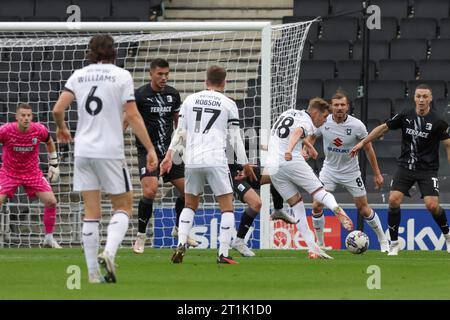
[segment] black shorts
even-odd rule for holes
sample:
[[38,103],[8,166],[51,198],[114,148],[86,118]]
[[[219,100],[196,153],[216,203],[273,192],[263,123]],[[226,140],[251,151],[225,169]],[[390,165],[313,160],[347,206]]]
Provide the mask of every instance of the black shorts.
[[259,190],[260,188],[260,182],[259,182],[261,178],[260,168],[258,167],[254,167],[254,172],[257,178],[257,180],[255,181],[251,181],[248,179],[243,180],[239,181],[235,179],[235,178],[240,167],[234,165],[230,165],[229,167],[231,176],[232,176],[233,187],[234,197],[244,203],[243,198],[244,196],[247,191],[253,188]]
[[399,166],[397,171],[392,181],[391,186],[391,191],[398,191],[402,192],[406,196],[410,197],[409,190],[417,181],[422,198],[426,196],[439,196],[439,188],[438,175],[437,171],[413,171],[400,166]]
[[[138,151],[138,163],[139,169],[140,179],[150,176],[159,177],[160,175],[160,170],[159,163],[163,160],[159,159],[158,167],[153,171],[149,172],[146,167],[146,161],[147,153],[145,152]],[[180,165],[173,164],[171,171],[167,173],[162,176],[164,183],[181,178],[184,178],[184,163],[178,164]]]

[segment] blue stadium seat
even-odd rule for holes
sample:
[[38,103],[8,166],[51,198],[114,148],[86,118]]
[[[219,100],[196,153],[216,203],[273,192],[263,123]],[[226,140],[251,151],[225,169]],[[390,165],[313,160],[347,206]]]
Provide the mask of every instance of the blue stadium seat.
[[294,4],[293,13],[294,16],[313,16],[315,17],[320,16],[324,16],[328,15],[329,11],[329,4],[328,0],[294,0]]
[[404,81],[398,80],[374,80],[369,82],[369,90],[368,95],[369,99],[382,98],[391,98],[389,99],[406,98],[406,85]]
[[412,59],[418,61],[423,59],[427,59],[428,45],[427,40],[423,39],[395,39],[390,42],[390,59]]
[[424,80],[441,80],[450,81],[450,60],[420,60],[419,63],[419,70],[420,74],[419,79]]
[[[389,42],[385,41],[376,41],[374,42],[370,42],[370,47],[369,56],[370,60],[377,62],[380,60],[385,59],[389,59]],[[362,43],[358,41],[353,45],[352,54],[352,59],[355,60],[361,60],[362,58]]]
[[[362,60],[344,60],[342,61],[338,61],[336,65],[337,73],[337,79],[350,79],[357,80],[361,79]],[[376,69],[374,61],[369,61],[369,79],[371,80],[375,78]]]
[[416,65],[414,60],[410,60],[404,59],[406,60],[380,60],[378,68],[378,80],[402,80],[407,81],[416,79]]
[[450,54],[450,39],[433,39],[435,40],[431,40],[430,51],[430,59],[449,59],[450,57],[449,52]]
[[334,18],[324,19],[321,25],[321,40],[329,40],[336,41],[345,40],[356,41],[358,37],[358,32],[359,28],[358,19],[349,17],[343,17],[339,18]]
[[313,50],[312,56],[314,60],[344,60],[349,59],[350,53],[350,41],[324,41],[320,40],[313,43]]
[[428,40],[435,39],[437,35],[437,23],[436,19],[430,18],[405,18],[400,20],[400,38],[405,39],[426,39]]
[[414,0],[414,17],[431,18],[439,19],[441,18],[445,18],[449,17],[450,9],[450,4],[448,0]]
[[321,79],[319,80],[333,79],[335,74],[335,65],[334,61],[330,60],[308,60],[302,62],[300,68],[300,79]]

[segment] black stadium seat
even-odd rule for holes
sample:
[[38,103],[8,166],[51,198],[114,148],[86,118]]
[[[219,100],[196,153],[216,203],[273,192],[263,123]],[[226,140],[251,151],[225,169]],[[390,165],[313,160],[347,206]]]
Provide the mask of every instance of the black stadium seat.
[[353,100],[357,98],[359,81],[357,80],[339,79],[335,79],[333,80],[326,80],[324,83],[324,98],[326,99],[330,99],[335,93],[338,89],[341,89],[345,91],[347,95],[350,100]]
[[425,39],[430,40],[436,38],[437,28],[437,23],[436,19],[430,18],[404,18],[406,19],[401,19],[400,24],[400,38],[405,39]]
[[398,80],[374,80],[369,82],[369,90],[368,95],[369,99],[378,98],[391,98],[389,99],[406,98],[406,85],[404,81]]
[[319,79],[324,80],[329,79],[333,79],[335,74],[335,65],[334,61],[330,60],[308,60],[302,62],[300,68],[300,79]]
[[[2,0],[1,3],[1,11],[0,15],[3,16],[7,17],[7,16],[11,17],[17,16],[22,18],[35,15],[34,14],[34,0],[19,0],[21,1],[13,0]],[[7,7],[7,10],[3,9]]]
[[412,59],[416,61],[422,60],[427,58],[428,45],[427,40],[423,39],[395,39],[390,42],[390,59]]
[[356,41],[358,36],[358,19],[349,17],[342,17],[336,18],[324,19],[321,26],[322,30],[321,35],[321,40],[332,40],[334,41],[339,40],[345,40]]
[[450,81],[450,60],[420,60],[419,63],[419,69],[420,75],[419,79],[424,80],[441,80]]
[[[378,120],[381,122],[383,122],[391,117],[392,113],[392,104],[391,99],[386,98],[384,99],[368,99],[368,103],[367,118],[369,120]],[[362,100],[357,98],[354,102],[354,114],[357,118],[361,119]]]
[[[338,61],[336,64],[337,74],[337,78],[342,79],[352,79],[357,80],[361,79],[362,61],[360,60],[345,60],[343,61]],[[375,75],[375,64],[373,61],[369,61],[369,79],[374,79]]]
[[351,14],[346,14],[345,16],[361,17],[362,15],[362,1],[358,0],[332,0],[330,1],[331,7],[331,13],[334,14],[340,14],[347,13],[353,11],[355,11]]
[[378,79],[383,80],[403,80],[407,81],[416,79],[416,65],[414,60],[410,60],[404,59],[406,60],[380,60],[378,70]]
[[62,20],[65,20],[68,15],[66,11],[71,4],[71,0],[36,0],[35,15],[37,17],[57,17]]
[[415,107],[415,103],[413,97],[409,97],[407,98],[403,98],[395,99],[393,106],[393,109],[394,113],[399,113],[403,111],[403,110],[407,110],[411,109]]
[[[370,48],[369,55],[370,60],[376,61],[377,62],[380,60],[385,59],[389,59],[389,42],[385,41],[378,41],[374,42],[370,42]],[[357,60],[361,60],[362,58],[362,43],[360,42],[356,42],[353,46],[352,55],[352,59]]]
[[381,16],[388,17],[394,17],[398,19],[404,18],[408,17],[409,13],[409,4],[408,0],[372,0],[370,5],[377,5],[380,7],[381,11]]
[[448,0],[414,0],[414,17],[434,18],[436,19],[449,17],[450,5]]
[[370,40],[371,42],[376,41],[391,41],[392,39],[396,39],[398,35],[398,22],[396,18],[390,17],[382,17],[380,22],[381,24],[381,29],[376,29],[370,30]]
[[435,40],[431,40],[430,51],[430,59],[449,59],[450,57],[450,39],[433,39]]
[[322,41],[320,40],[313,43],[313,60],[344,60],[349,59],[350,49],[350,41]]
[[92,18],[96,18],[98,19],[112,15],[111,14],[111,0],[94,0],[96,1],[88,0],[72,0],[72,4],[78,5],[81,10],[81,21],[92,21]]
[[450,18],[440,19],[440,38],[443,39],[450,39]]
[[297,100],[302,99],[309,99],[312,97],[322,97],[323,93],[323,85],[321,80],[303,80],[299,81],[297,91]]
[[326,16],[329,12],[329,4],[328,0],[294,0],[294,4],[293,13],[294,16]]
[[410,80],[412,81],[408,81],[407,86],[408,84],[408,89],[409,97],[413,98],[414,96],[415,90],[418,85],[423,83],[428,85],[431,89],[432,91],[433,99],[440,99],[446,97],[446,94],[447,90],[445,81],[439,80]]
[[125,18],[134,17],[140,21],[149,21],[150,13],[150,5],[148,1],[136,0],[129,0],[125,1],[121,0],[112,0],[112,19],[117,18]]
[[[282,18],[283,23],[295,23],[305,21],[310,21],[317,17],[314,16],[286,16]],[[309,41],[315,41],[318,39],[319,33],[319,22],[315,22],[311,24],[311,25],[308,32],[307,39]]]

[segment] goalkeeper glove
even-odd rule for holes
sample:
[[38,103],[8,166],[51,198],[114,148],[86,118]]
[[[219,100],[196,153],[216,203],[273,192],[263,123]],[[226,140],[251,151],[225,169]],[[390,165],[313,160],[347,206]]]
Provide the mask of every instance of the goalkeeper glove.
[[48,173],[48,178],[51,183],[55,183],[56,182],[59,180],[60,170],[58,167],[58,157],[56,152],[54,152],[50,154],[49,164]]

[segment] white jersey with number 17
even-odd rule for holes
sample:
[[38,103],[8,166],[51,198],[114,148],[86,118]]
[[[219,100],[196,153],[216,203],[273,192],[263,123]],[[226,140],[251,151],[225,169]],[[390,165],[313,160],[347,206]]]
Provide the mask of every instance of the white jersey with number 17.
[[185,157],[185,164],[186,168],[213,167],[221,166],[228,167],[228,162],[226,152],[228,128],[234,126],[239,127],[239,115],[237,107],[234,101],[219,92],[211,90],[205,90],[200,92],[192,94],[185,99],[180,109],[178,126],[185,129],[187,134]]
[[111,64],[92,64],[75,71],[67,81],[65,85],[65,89],[73,93],[77,102],[78,122],[75,137],[75,149],[74,153],[76,157],[98,158],[109,159],[124,159],[123,128],[123,107],[125,103],[135,100],[134,93],[134,85],[131,75],[128,71]]
[[302,110],[289,109],[281,114],[277,119],[271,129],[268,152],[268,159],[266,165],[269,166],[279,166],[287,163],[284,158],[286,150],[287,150],[290,138],[295,128],[303,128],[303,135],[292,152],[292,161],[305,161],[301,153],[302,149],[302,139],[315,133],[316,129],[309,114],[306,111]]

